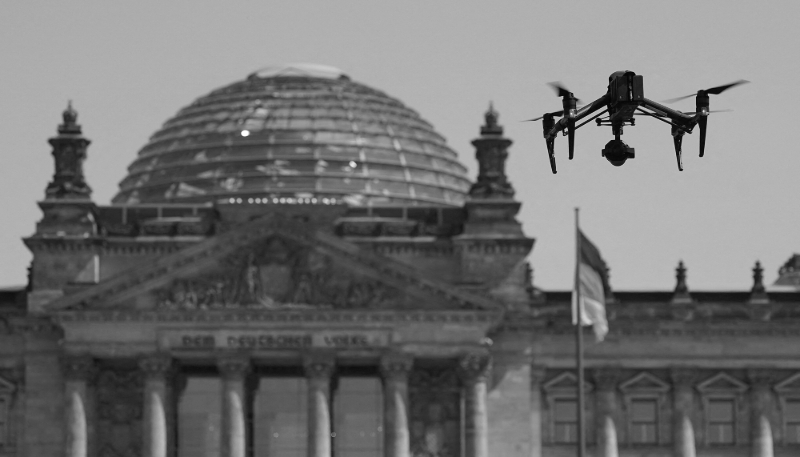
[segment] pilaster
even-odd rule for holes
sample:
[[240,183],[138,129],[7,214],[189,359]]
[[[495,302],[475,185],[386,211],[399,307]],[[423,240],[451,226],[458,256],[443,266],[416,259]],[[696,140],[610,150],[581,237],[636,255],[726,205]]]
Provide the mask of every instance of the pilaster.
[[488,390],[487,383],[492,372],[491,357],[485,353],[472,353],[464,356],[460,359],[459,366],[464,387],[465,403],[464,419],[465,423],[465,457],[489,457],[488,434],[487,394]]
[[408,390],[408,375],[413,366],[413,355],[393,352],[386,354],[382,357],[380,366],[384,384],[384,426],[385,456],[390,457],[410,457],[410,446]]

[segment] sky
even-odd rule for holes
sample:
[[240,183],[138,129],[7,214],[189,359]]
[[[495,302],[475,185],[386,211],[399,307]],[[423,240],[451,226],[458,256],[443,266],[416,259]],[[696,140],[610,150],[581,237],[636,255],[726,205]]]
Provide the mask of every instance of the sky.
[[[547,2],[458,0],[374,2],[350,0],[324,1],[100,1],[32,2],[0,2],[0,173],[0,286],[22,285],[31,256],[21,239],[32,234],[42,214],[37,205],[54,171],[47,139],[54,136],[67,100],[72,100],[90,145],[84,171],[96,204],[108,204],[140,147],[161,124],[193,100],[267,65],[306,62],[336,66],[353,78],[401,100],[434,125],[476,178],[476,164],[471,140],[477,137],[490,100],[499,113],[507,137],[513,139],[506,170],[522,206],[518,219],[536,243],[530,257],[536,286],[547,290],[571,288],[574,265],[574,208],[580,207],[581,228],[598,247],[611,269],[611,286],[616,290],[670,290],[675,286],[675,265],[684,260],[691,290],[749,290],[754,262],[761,261],[768,284],[776,280],[779,267],[800,247],[798,202],[800,161],[800,117],[795,106],[800,97],[800,1]],[[744,78],[752,82],[711,98],[711,109],[731,109],[710,116],[705,158],[697,157],[698,131],[684,138],[684,172],[678,172],[669,127],[651,118],[626,128],[622,139],[636,150],[636,158],[616,169],[599,154],[611,135],[610,128],[587,125],[577,132],[575,160],[566,160],[566,137],[555,141],[559,174],[551,175],[540,124],[520,121],[560,109],[560,100],[545,83],[559,80],[585,102],[604,95],[610,73],[628,69],[644,76],[645,97],[659,101]],[[692,98],[673,105],[677,110],[694,111]]]

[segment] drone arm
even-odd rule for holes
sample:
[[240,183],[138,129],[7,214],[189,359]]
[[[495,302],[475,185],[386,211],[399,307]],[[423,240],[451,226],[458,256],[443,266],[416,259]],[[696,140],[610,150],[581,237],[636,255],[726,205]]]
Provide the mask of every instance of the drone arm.
[[[570,118],[576,122],[577,122],[609,104],[610,98],[606,93],[605,95],[578,110],[574,118]],[[568,127],[570,119],[566,112],[565,115],[555,123],[554,127],[548,132],[547,137],[554,137],[561,131]]]
[[663,105],[648,99],[645,97],[641,105],[655,111],[663,113],[672,120],[681,123],[694,123],[698,119],[699,115],[691,116],[672,109]]

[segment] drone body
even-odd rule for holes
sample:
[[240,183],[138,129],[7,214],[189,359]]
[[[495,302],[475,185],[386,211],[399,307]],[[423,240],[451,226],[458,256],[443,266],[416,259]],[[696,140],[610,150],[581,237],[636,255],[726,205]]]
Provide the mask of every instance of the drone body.
[[[555,83],[551,83],[562,99],[563,110],[545,114],[541,117],[533,120],[542,120],[544,136],[546,141],[552,172],[556,173],[554,149],[555,138],[560,131],[569,138],[569,159],[573,160],[575,131],[594,119],[599,127],[603,125],[611,126],[615,138],[607,143],[601,154],[615,166],[622,166],[628,158],[635,158],[635,151],[619,139],[625,125],[635,126],[635,115],[648,115],[671,125],[674,146],[679,170],[683,171],[682,158],[682,136],[687,133],[691,134],[695,126],[700,125],[700,158],[704,155],[707,124],[707,117],[709,113],[709,94],[716,95],[730,88],[748,82],[743,80],[729,84],[698,91],[696,95],[696,111],[687,113],[674,110],[644,97],[643,77],[631,71],[619,71],[610,75],[607,93],[598,99],[578,109],[577,104],[578,100],[571,92]],[[577,123],[604,108],[604,110],[578,125]],[[667,101],[675,101],[695,95],[695,94]],[[607,112],[608,118],[599,118]],[[554,119],[561,115],[559,121]]]

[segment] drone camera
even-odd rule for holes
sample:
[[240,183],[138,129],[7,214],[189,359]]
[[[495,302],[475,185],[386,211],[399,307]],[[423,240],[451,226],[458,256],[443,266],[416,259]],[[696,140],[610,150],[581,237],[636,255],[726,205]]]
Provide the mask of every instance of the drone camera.
[[623,165],[627,159],[631,159],[635,158],[635,149],[628,146],[627,144],[620,140],[615,139],[608,142],[602,152],[602,156],[606,158],[611,164],[618,167]]

